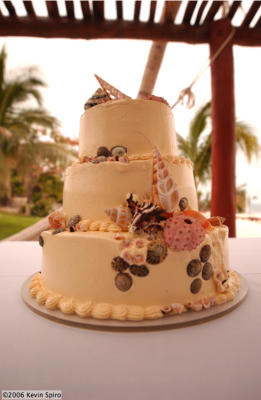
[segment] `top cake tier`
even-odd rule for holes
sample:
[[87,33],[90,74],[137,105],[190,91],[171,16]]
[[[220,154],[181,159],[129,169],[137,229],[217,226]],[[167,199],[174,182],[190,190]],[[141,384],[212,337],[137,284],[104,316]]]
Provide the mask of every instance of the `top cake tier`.
[[158,146],[163,154],[177,156],[177,146],[173,115],[171,109],[165,104],[158,101],[138,99],[125,99],[123,100],[115,100],[104,103],[87,110],[81,117],[80,126],[79,157],[95,156],[99,147],[104,146],[110,149],[115,146],[120,145],[125,146],[128,151],[128,155],[151,153],[154,143]]

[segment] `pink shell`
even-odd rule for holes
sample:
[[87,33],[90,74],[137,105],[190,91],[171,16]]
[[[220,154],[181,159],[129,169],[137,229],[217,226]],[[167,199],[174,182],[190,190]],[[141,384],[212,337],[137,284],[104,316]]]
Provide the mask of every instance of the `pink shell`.
[[189,217],[185,215],[175,215],[167,220],[164,229],[164,239],[166,243],[171,249],[181,251],[188,250],[192,250],[198,247],[200,243],[204,240],[205,236],[205,232],[199,221],[192,217]]

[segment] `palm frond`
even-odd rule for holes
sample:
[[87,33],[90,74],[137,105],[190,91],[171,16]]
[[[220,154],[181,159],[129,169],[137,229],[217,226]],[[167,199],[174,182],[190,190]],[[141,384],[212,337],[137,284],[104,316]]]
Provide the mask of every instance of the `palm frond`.
[[212,103],[208,102],[199,109],[196,113],[190,124],[189,136],[189,140],[191,144],[191,148],[194,152],[195,151],[198,144],[198,141],[201,135],[205,129],[207,125],[207,121],[208,119],[211,115],[211,104]]
[[258,138],[253,134],[252,129],[249,125],[243,122],[237,122],[236,127],[236,138],[238,147],[242,150],[246,157],[249,163],[250,163],[253,157],[253,156],[258,157],[260,153],[260,146],[258,140]]
[[189,158],[190,152],[190,144],[187,139],[184,139],[180,134],[176,133],[178,145],[179,150],[182,156]]

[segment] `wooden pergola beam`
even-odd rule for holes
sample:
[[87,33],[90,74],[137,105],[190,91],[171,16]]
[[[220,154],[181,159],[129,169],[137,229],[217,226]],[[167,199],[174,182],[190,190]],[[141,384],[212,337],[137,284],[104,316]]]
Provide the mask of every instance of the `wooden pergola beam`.
[[[153,37],[153,40],[175,42],[182,42],[192,44],[199,44],[208,43],[209,26],[191,26],[182,24],[178,25],[170,24],[155,24],[152,26],[146,22],[136,21],[113,21],[101,20],[97,25],[97,21],[92,18],[84,20],[69,20],[66,18],[58,18],[54,10],[50,7],[49,11],[50,19],[37,17],[33,19],[28,17],[18,17],[15,22],[12,17],[0,17],[0,36],[21,36],[51,38],[91,39],[111,39],[115,38],[149,40]],[[255,28],[243,27],[236,27],[232,44],[246,46],[261,46],[261,25]],[[88,13],[85,17],[88,18]]]
[[[231,40],[211,65],[211,77],[212,99],[211,103],[212,111],[212,146],[211,146],[212,170],[211,216],[221,216],[226,218],[225,224],[229,226],[229,237],[236,237],[235,214],[236,216],[236,192],[235,179],[236,149],[235,111],[234,88],[233,46]],[[213,57],[232,31],[231,21],[227,18],[211,22],[210,39],[210,57]]]

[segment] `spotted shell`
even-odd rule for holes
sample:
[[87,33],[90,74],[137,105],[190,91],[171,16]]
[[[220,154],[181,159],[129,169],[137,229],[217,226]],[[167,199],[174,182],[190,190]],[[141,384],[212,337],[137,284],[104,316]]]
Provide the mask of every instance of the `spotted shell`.
[[84,109],[86,110],[93,107],[97,105],[105,102],[109,100],[109,98],[105,92],[100,88],[98,88],[95,92],[87,101],[84,105]]
[[52,229],[65,228],[67,219],[66,214],[60,211],[53,211],[48,217],[49,222],[51,230]]
[[172,306],[168,305],[165,305],[161,307],[161,311],[163,314],[167,314],[173,311],[173,310]]
[[175,182],[173,177],[170,172],[166,162],[163,158],[158,148],[154,145],[153,152],[153,198],[153,202],[159,202],[160,206],[168,212],[173,212],[177,209],[179,200],[179,195],[178,188]]
[[131,222],[131,214],[129,208],[124,206],[120,206],[118,207],[109,209],[105,209],[105,213],[110,217],[113,222],[120,226],[125,230],[127,231],[128,229],[128,227]]

